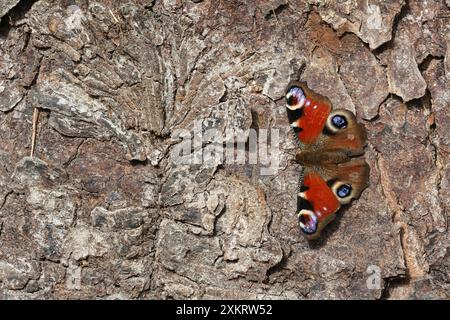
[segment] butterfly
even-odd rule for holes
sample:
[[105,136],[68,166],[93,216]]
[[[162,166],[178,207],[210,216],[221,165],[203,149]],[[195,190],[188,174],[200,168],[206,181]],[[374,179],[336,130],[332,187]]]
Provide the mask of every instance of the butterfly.
[[354,114],[346,109],[334,109],[329,99],[309,89],[305,82],[292,81],[288,85],[286,91],[286,107],[288,120],[301,150],[296,155],[296,162],[302,165],[297,200],[297,213],[301,232],[309,241],[318,238],[323,228],[334,219],[341,206],[348,204],[354,199],[358,198],[362,192],[368,185],[370,169],[365,160],[359,156],[363,155],[366,142],[366,132],[362,124],[358,123]]

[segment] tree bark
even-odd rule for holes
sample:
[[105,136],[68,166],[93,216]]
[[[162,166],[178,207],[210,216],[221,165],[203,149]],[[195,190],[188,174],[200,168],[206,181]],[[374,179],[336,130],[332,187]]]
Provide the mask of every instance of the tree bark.
[[[391,0],[387,1],[251,0],[137,0],[119,1],[101,0],[23,1],[0,0],[0,298],[17,299],[54,298],[209,299],[348,299],[449,298],[450,269],[448,215],[449,204],[450,60],[449,1]],[[371,168],[370,186],[327,227],[318,241],[308,242],[300,234],[295,213],[299,167],[294,161],[297,148],[285,116],[283,96],[288,82],[299,77],[338,107],[354,111],[369,133],[365,156]],[[192,133],[197,124],[201,130],[215,129],[222,133],[231,128],[242,130],[244,143],[254,131],[260,139],[268,128],[270,146],[275,131],[279,133],[280,166],[276,173],[264,174],[267,163],[235,164],[220,160],[180,165],[172,158],[183,142],[175,132]],[[201,154],[216,144],[205,140],[191,149]],[[247,159],[251,156],[251,148],[245,149]]]

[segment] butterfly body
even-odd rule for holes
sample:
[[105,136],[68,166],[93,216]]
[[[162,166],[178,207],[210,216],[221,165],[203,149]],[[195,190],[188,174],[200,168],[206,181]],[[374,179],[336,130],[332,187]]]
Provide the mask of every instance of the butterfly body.
[[299,219],[300,228],[307,239],[314,239],[318,237],[325,226],[332,220],[341,206],[350,203],[352,199],[358,198],[363,190],[368,186],[369,167],[363,158],[356,158],[364,153],[366,134],[364,127],[356,121],[355,115],[346,109],[334,109],[329,99],[314,92],[303,82],[291,82],[286,91],[286,108],[289,121],[300,147],[300,151],[296,156],[296,160],[303,168],[297,200],[297,212]]

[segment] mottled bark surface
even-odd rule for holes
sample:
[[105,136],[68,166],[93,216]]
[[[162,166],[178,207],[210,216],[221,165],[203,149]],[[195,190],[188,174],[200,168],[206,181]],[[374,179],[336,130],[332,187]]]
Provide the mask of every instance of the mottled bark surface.
[[[450,298],[450,270],[448,214],[449,204],[450,11],[448,1],[394,0],[385,1],[251,0],[138,0],[120,1],[100,0],[22,1],[0,0],[0,299],[57,298],[173,298],[342,299]],[[284,87],[305,66],[301,77],[316,91],[329,97],[335,106],[353,110],[368,130],[367,160],[371,167],[370,187],[327,228],[318,242],[309,243],[300,235],[295,214],[299,166],[293,162],[296,147],[284,114]],[[281,169],[274,175],[260,175],[261,165],[178,165],[171,160],[171,153],[181,142],[170,135],[177,129],[192,130],[197,120],[202,120],[203,128],[280,129]],[[380,283],[371,281],[379,270]]]

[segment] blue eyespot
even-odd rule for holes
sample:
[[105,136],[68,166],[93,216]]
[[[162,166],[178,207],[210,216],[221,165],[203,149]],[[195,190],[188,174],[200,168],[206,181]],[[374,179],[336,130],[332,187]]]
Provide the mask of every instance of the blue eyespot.
[[346,118],[344,116],[338,115],[334,115],[331,120],[334,126],[340,129],[347,127],[348,124]]
[[351,192],[352,191],[352,187],[348,184],[344,184],[337,189],[337,193],[338,197],[343,198],[347,197]]
[[288,89],[286,96],[287,106],[295,106],[300,103],[302,104],[298,107],[302,107],[305,100],[305,96],[303,90],[297,86],[293,86]]

